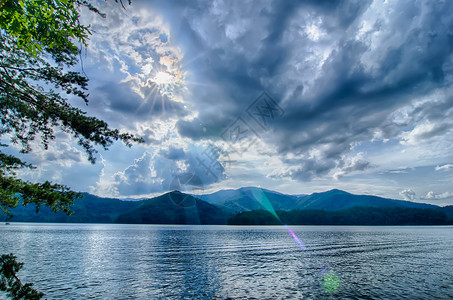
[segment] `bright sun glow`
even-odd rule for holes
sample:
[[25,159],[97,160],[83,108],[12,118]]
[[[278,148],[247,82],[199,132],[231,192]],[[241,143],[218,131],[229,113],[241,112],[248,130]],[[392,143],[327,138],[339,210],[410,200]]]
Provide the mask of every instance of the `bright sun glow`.
[[153,77],[153,81],[159,85],[166,85],[174,82],[174,76],[166,72],[157,72],[154,78]]

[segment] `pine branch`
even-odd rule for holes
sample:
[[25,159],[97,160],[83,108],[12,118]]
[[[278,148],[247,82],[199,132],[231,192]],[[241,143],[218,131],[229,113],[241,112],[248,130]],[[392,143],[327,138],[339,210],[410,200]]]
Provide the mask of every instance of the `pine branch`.
[[16,274],[18,273],[23,266],[23,263],[16,262],[16,257],[12,254],[5,254],[0,257],[0,290],[8,293],[6,294],[14,300],[24,299],[37,300],[42,298],[44,294],[32,288],[32,283],[23,284]]

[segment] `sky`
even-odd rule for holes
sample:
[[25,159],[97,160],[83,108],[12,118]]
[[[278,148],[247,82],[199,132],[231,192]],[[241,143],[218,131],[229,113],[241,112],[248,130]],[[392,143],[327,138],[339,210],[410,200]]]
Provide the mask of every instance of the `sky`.
[[29,180],[49,180],[101,196],[124,198],[148,197],[177,189],[192,193],[208,193],[221,189],[257,186],[289,194],[308,194],[336,188],[350,192],[443,205],[453,205],[453,55],[453,3],[449,1],[211,1],[134,1],[124,9],[112,1],[99,1],[97,5],[106,15],[106,19],[86,10],[82,11],[82,23],[92,25],[93,34],[76,70],[85,73],[89,79],[90,106],[83,106],[78,98],[70,100],[90,114],[106,120],[113,127],[137,134],[145,139],[145,143],[129,148],[118,142],[107,151],[99,150],[96,164],[89,163],[84,152],[70,136],[60,132],[47,152],[37,146],[25,159],[39,167],[21,174]]

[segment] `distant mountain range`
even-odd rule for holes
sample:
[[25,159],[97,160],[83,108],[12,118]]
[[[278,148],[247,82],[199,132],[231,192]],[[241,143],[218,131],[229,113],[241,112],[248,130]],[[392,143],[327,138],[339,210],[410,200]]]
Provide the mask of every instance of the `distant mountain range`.
[[421,203],[383,198],[375,196],[363,195],[354,195],[341,190],[335,189],[320,193],[314,193],[310,195],[288,195],[277,192],[255,187],[246,187],[233,190],[221,190],[212,194],[198,195],[197,197],[209,203],[216,205],[225,210],[233,213],[261,209],[265,209],[259,199],[256,199],[256,195],[267,198],[275,210],[282,210],[286,211],[296,209],[314,209],[331,211],[348,209],[354,207],[401,207],[416,208],[439,209],[439,206]]
[[363,195],[355,195],[336,189],[320,193],[315,193],[308,195],[288,195],[277,192],[255,187],[246,187],[238,189],[221,190],[214,193],[202,195],[190,195],[177,191],[173,191],[151,199],[135,201],[127,201],[111,198],[103,198],[85,193],[84,198],[76,200],[72,209],[74,213],[70,216],[60,213],[55,213],[46,207],[42,207],[37,214],[33,205],[19,206],[12,211],[13,215],[12,222],[63,222],[86,223],[119,223],[142,224],[227,224],[227,220],[240,213],[262,210],[271,211],[314,210],[331,212],[350,210],[357,207],[361,207],[385,209],[390,208],[422,209],[440,212],[448,218],[453,219],[453,206],[442,207],[421,203],[383,198],[375,196]]

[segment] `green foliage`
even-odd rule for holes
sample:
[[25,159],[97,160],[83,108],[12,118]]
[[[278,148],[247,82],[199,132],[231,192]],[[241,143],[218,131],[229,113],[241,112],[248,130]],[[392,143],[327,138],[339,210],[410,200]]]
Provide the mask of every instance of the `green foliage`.
[[48,1],[46,0],[20,0],[18,1],[7,1],[2,8],[2,13],[0,17],[0,28],[4,29],[8,35],[16,39],[18,47],[36,56],[46,48],[51,49],[56,49],[61,48],[70,53],[76,54],[78,49],[71,40],[76,40],[86,45],[87,38],[91,33],[88,26],[83,26],[79,21],[79,14],[75,1],[61,0]]
[[15,300],[22,299],[28,299],[33,300],[42,298],[44,294],[39,292],[31,287],[34,285],[30,283],[22,284],[21,280],[16,275],[23,266],[23,263],[16,262],[16,257],[12,254],[5,254],[0,257],[0,291],[6,292],[8,296]]
[[1,186],[0,191],[0,198],[1,210],[6,216],[6,221],[13,216],[10,213],[10,209],[16,207],[20,199],[22,199],[22,204],[25,205],[32,203],[36,205],[36,211],[39,211],[40,206],[45,205],[50,207],[55,212],[60,210],[68,214],[71,213],[69,206],[73,203],[74,198],[80,197],[80,194],[72,191],[66,186],[57,184],[53,184],[48,181],[41,183],[33,183],[25,181],[9,176],[3,176],[2,170],[0,173],[0,182]]
[[[46,51],[59,53],[63,52],[69,55],[78,53],[79,49],[75,42],[77,42],[87,47],[87,41],[92,32],[88,26],[81,24],[79,20],[80,16],[79,7],[84,6],[103,17],[106,16],[87,0],[12,0],[10,1],[0,1],[0,7],[1,11],[0,20],[0,28],[6,31],[8,35],[16,39],[18,48],[26,51],[35,57],[40,55],[40,52]],[[124,9],[122,1],[115,0],[116,3],[120,2]]]

